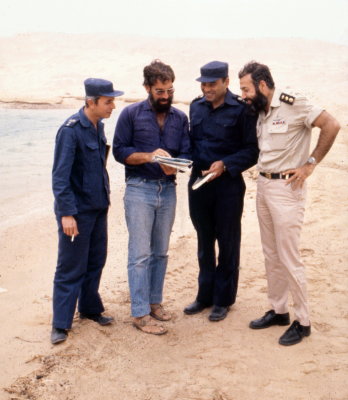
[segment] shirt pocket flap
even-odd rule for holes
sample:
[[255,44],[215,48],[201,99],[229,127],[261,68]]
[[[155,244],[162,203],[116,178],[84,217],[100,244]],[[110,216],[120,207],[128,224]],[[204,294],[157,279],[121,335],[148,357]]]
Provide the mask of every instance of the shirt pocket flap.
[[222,116],[218,118],[217,118],[216,122],[220,125],[226,128],[231,127],[236,125],[237,121],[237,117],[235,116],[231,116],[225,117],[227,116]]
[[93,142],[91,143],[86,143],[86,147],[87,147],[91,150],[97,150],[99,147],[98,143]]
[[196,126],[200,124],[202,122],[203,118],[201,117],[192,116],[191,120],[190,122],[191,126]]

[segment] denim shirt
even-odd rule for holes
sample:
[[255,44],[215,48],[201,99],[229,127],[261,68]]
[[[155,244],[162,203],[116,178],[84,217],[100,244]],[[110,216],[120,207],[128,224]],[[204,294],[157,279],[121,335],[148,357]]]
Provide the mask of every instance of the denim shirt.
[[103,209],[107,208],[109,204],[109,180],[105,165],[106,161],[106,138],[104,132],[104,125],[100,120],[97,125],[97,131],[82,109],[77,113],[71,116],[59,129],[56,138],[54,157],[54,163],[52,173],[52,185],[55,201],[55,212],[57,216],[64,216],[75,215],[80,212]]
[[215,109],[203,97],[193,101],[190,107],[190,133],[193,167],[197,174],[202,170],[207,170],[214,161],[222,160],[227,170],[232,177],[238,176],[245,170],[256,164],[258,156],[258,148],[256,132],[256,124],[257,116],[252,116],[247,113],[247,106],[238,97],[227,90],[224,103]]
[[188,133],[188,120],[185,114],[181,111],[173,107],[171,107],[166,117],[163,128],[161,129],[156,118],[156,113],[152,108],[148,99],[131,105],[125,108],[121,113],[117,121],[113,143],[113,154],[116,160],[126,166],[125,170],[126,178],[131,177],[141,177],[151,179],[156,179],[175,180],[175,175],[165,175],[158,163],[147,163],[139,165],[128,165],[125,161],[130,155],[136,152],[152,152],[159,148],[166,150],[173,157],[190,158],[190,154],[189,150],[190,144]]

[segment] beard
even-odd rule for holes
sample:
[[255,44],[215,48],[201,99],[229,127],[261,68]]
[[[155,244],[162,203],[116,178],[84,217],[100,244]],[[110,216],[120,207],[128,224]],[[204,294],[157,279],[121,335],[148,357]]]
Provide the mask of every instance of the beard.
[[[151,104],[153,108],[156,112],[161,113],[167,112],[170,108],[172,103],[173,97],[171,96],[166,99],[164,98],[154,99],[154,98],[151,92],[149,95],[149,99]],[[165,103],[161,103],[164,102],[165,100]]]
[[252,102],[250,106],[252,111],[256,112],[254,113],[260,113],[258,112],[263,111],[266,109],[267,103],[268,101],[266,96],[262,94],[258,88],[256,86],[256,93],[255,97],[251,100]]

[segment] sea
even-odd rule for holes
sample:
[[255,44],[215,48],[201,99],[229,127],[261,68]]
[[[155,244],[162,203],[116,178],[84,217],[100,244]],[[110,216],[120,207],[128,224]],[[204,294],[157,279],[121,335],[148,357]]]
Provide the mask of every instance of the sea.
[[[53,159],[55,137],[58,129],[67,118],[76,113],[77,109],[5,109],[0,109],[0,233],[12,225],[20,223],[34,215],[44,215],[52,212],[53,198],[51,187],[51,174]],[[105,125],[105,132],[109,144],[112,144],[114,131],[119,112],[115,110],[110,118],[103,121]],[[116,179],[115,175],[117,170],[118,179],[123,179],[122,166],[116,166],[116,162],[111,163],[112,153],[108,161],[108,168],[111,182]]]

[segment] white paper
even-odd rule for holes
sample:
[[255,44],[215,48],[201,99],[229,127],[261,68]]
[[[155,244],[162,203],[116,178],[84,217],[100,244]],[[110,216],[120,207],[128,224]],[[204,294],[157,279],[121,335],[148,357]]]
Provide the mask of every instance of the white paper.
[[192,161],[190,160],[178,158],[174,158],[161,156],[155,155],[153,159],[153,161],[170,167],[178,169],[182,171],[186,171],[190,169],[192,165]]
[[205,183],[212,177],[216,174],[212,172],[202,177],[198,177],[194,183],[193,182],[192,189],[194,190],[198,189],[200,187]]

